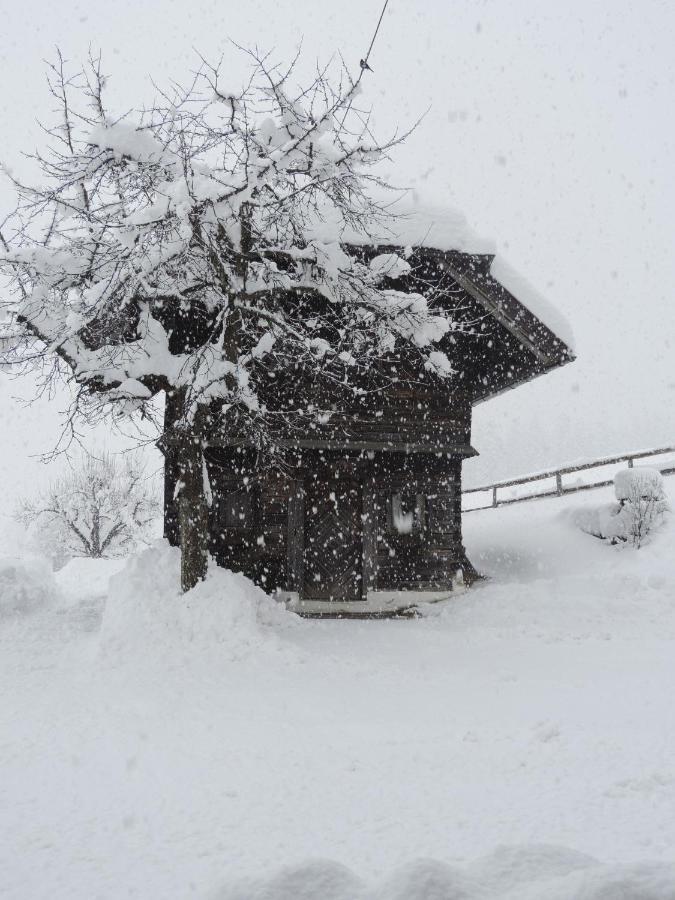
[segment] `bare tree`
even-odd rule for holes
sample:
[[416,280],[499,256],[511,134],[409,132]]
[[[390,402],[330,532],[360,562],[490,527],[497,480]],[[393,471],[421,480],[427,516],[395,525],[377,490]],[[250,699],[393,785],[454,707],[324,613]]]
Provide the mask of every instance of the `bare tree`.
[[389,228],[391,192],[375,169],[406,135],[379,142],[371,134],[370,115],[359,99],[364,68],[353,79],[344,65],[318,70],[307,85],[294,87],[296,61],[284,69],[256,50],[242,50],[251,65],[247,84],[235,90],[223,85],[222,66],[203,61],[187,86],[160,91],[152,107],[117,118],[105,107],[105,80],[99,59],[91,58],[84,70],[70,75],[61,56],[49,70],[49,84],[60,121],[47,130],[48,148],[33,158],[43,173],[38,187],[14,180],[19,207],[1,229],[0,269],[10,276],[13,294],[4,302],[9,364],[48,365],[47,379],[55,363],[75,388],[74,414],[90,418],[109,410],[152,416],[152,399],[163,392],[166,400],[161,446],[177,473],[183,589],[187,590],[205,575],[207,563],[207,495],[203,449],[215,428],[230,429],[260,447],[272,446],[276,426],[309,428],[326,412],[305,393],[278,400],[276,386],[311,380],[314,392],[377,392],[397,377],[394,364],[415,356],[415,368],[430,378],[446,378],[454,371],[446,354],[433,345],[451,330],[465,327],[434,297],[394,290],[385,276],[411,268],[402,257],[368,264],[358,247]]
[[83,456],[76,463],[70,473],[54,481],[46,492],[21,504],[16,515],[17,520],[33,531],[38,542],[55,559],[78,557],[100,558],[124,556],[149,540],[155,523],[161,512],[156,486],[148,476],[140,457],[129,454],[122,457],[106,454],[99,456]]

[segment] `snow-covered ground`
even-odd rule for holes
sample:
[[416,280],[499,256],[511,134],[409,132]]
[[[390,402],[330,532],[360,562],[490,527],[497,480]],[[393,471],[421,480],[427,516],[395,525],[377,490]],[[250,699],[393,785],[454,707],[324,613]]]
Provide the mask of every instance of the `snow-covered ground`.
[[467,514],[464,525],[470,557],[492,579],[416,621],[307,621],[282,612],[242,578],[222,572],[184,601],[173,596],[176,554],[156,549],[121,572],[71,564],[44,588],[42,611],[6,613],[0,624],[0,896],[20,900],[117,900],[122,897],[221,900],[488,900],[674,900],[675,889],[675,518],[641,551],[611,547],[575,529],[569,510],[609,500],[611,490]]

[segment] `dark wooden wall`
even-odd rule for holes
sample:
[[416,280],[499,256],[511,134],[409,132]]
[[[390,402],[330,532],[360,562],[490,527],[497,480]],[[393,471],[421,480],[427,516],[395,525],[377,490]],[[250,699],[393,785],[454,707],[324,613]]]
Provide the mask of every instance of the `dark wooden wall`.
[[[260,468],[253,451],[223,448],[209,452],[209,474],[214,498],[211,513],[211,553],[219,564],[245,573],[265,589],[295,590],[306,600],[364,600],[368,590],[440,590],[449,588],[458,569],[465,564],[461,533],[461,456],[444,453],[404,453],[308,449],[298,452],[294,465],[284,469]],[[405,510],[414,510],[414,525],[407,534],[396,529],[396,503]]]
[[[397,460],[391,453],[374,460],[374,471],[367,483],[369,513],[375,520],[374,534],[370,536],[372,559],[368,580],[371,590],[436,590],[448,587],[464,559],[461,530],[461,457],[449,455],[408,454]],[[397,495],[404,499],[406,509],[418,519],[409,533],[401,533],[395,528],[393,503]]]
[[210,512],[210,553],[219,565],[245,573],[266,590],[285,589],[288,582],[288,538],[289,512],[298,489],[295,480],[282,471],[271,469],[259,472],[253,452],[240,449],[209,454],[208,468],[213,500]]

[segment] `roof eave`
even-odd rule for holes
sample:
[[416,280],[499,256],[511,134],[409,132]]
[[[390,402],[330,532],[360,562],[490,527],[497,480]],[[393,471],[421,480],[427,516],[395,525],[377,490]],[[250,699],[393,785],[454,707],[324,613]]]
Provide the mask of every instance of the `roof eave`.
[[524,384],[528,383],[545,374],[575,361],[577,357],[567,348],[567,354],[563,357],[556,360],[541,368],[534,370],[529,374],[521,377],[512,379],[507,382],[501,383],[494,388],[487,388],[485,393],[474,393],[471,401],[473,406],[477,405],[485,401],[502,395]]

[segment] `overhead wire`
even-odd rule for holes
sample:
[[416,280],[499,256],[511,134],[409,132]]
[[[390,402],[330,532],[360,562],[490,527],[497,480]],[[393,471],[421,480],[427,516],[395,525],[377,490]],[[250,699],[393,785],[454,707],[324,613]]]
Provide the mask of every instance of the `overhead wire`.
[[[358,86],[363,75],[366,70],[369,57],[380,29],[381,24],[389,2],[389,0],[385,0],[383,7],[367,52],[365,56],[361,61],[359,75],[354,83],[354,87]],[[344,114],[342,122],[343,127],[352,105],[353,99],[353,94],[352,94]]]
[[382,11],[379,18],[374,34],[367,52],[364,58],[364,62],[367,63],[382,22],[389,0],[385,0]]

